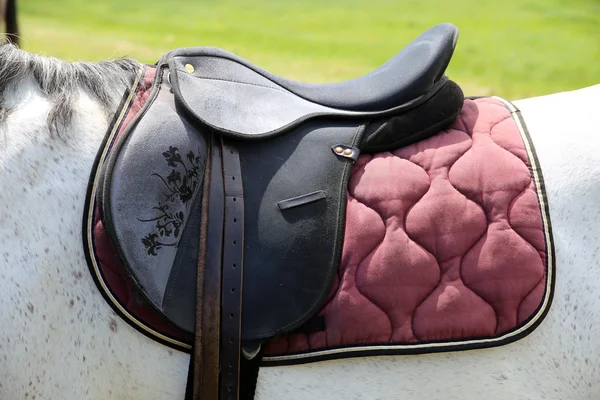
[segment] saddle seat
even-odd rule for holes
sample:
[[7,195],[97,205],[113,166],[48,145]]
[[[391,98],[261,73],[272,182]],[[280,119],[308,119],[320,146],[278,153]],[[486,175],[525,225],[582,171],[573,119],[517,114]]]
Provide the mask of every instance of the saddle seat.
[[[201,347],[196,341],[196,359],[219,360],[221,366],[230,365],[221,381],[221,393],[236,393],[241,342],[249,348],[282,333],[293,332],[316,315],[329,297],[340,261],[345,222],[346,191],[351,166],[361,152],[388,151],[431,136],[452,123],[462,108],[464,98],[460,87],[443,75],[457,42],[458,29],[451,24],[441,24],[425,32],[386,64],[363,77],[344,82],[320,85],[299,83],[271,74],[224,50],[205,47],[178,49],[168,53],[156,64],[156,76],[147,102],[114,144],[102,168],[97,195],[105,227],[122,265],[150,305],[175,326],[203,340]],[[205,375],[221,369],[215,361],[202,364]]]
[[[457,30],[452,24],[440,24],[426,31],[404,48],[395,56],[380,67],[361,77],[337,83],[321,84],[302,83],[281,77],[264,70],[226,51],[216,48],[203,48],[203,59],[190,64],[196,71],[193,76],[208,79],[242,82],[270,87],[292,93],[308,101],[326,107],[350,111],[380,111],[395,107],[418,98],[429,91],[434,83],[440,79],[451,59],[457,38]],[[186,54],[186,51],[172,53],[173,55]]]
[[226,134],[249,137],[279,133],[306,119],[322,115],[363,118],[384,112],[398,114],[403,109],[409,109],[423,102],[445,83],[443,76],[452,56],[458,36],[457,28],[450,24],[440,24],[422,34],[381,67],[364,76],[343,82],[327,84],[316,84],[302,83],[286,79],[264,70],[233,54],[221,49],[208,47],[179,49],[168,54],[171,69],[176,72],[170,76],[175,86],[179,86],[181,95],[187,106],[206,124]]

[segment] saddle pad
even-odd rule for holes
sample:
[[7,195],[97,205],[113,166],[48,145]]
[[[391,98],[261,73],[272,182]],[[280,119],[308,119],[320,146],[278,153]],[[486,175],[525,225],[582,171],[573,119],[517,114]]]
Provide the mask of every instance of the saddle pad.
[[348,188],[346,230],[342,259],[337,280],[328,303],[320,313],[325,322],[325,332],[290,334],[270,342],[263,359],[264,363],[287,364],[356,355],[418,353],[487,347],[509,343],[530,333],[545,315],[551,302],[554,274],[553,248],[548,209],[541,172],[523,122],[514,106],[498,98],[483,98],[465,101],[462,112],[451,128],[431,138],[395,151],[361,156],[353,169]]
[[[337,281],[319,317],[324,321],[324,330],[312,333],[293,333],[273,340],[266,349],[265,364],[286,364],[357,355],[418,353],[494,346],[512,342],[531,332],[543,320],[551,301],[554,275],[554,261],[550,222],[541,172],[523,122],[514,106],[498,98],[465,100],[464,109],[452,127],[432,138],[395,151],[360,157],[354,168],[348,189],[345,240]],[[104,297],[121,317],[141,332],[162,343],[183,351],[190,351],[192,338],[163,320],[138,293],[119,263],[103,225],[94,193],[108,150],[98,156],[88,191],[84,224],[85,249],[91,272]],[[147,67],[125,100],[105,139],[113,144],[145,103],[154,77],[154,69]]]

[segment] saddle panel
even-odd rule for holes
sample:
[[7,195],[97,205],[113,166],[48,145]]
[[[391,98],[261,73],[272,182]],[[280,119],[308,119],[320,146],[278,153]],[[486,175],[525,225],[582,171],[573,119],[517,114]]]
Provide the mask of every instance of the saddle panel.
[[247,139],[279,134],[308,119],[317,117],[358,118],[373,118],[379,115],[400,114],[423,103],[437,92],[447,80],[444,73],[451,58],[457,41],[458,29],[450,24],[441,24],[425,32],[378,69],[364,76],[349,81],[330,84],[309,84],[292,81],[272,74],[227,51],[209,47],[186,48],[171,51],[161,60],[169,64],[174,91],[179,100],[195,118],[210,127],[230,136]]

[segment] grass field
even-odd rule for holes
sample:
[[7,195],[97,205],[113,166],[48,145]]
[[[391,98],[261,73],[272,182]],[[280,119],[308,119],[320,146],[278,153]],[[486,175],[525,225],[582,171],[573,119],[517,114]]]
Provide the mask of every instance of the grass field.
[[352,78],[369,71],[384,62],[425,29],[440,22],[450,22],[460,27],[461,35],[448,75],[462,86],[467,95],[498,95],[513,99],[569,90],[600,83],[600,0],[505,0],[498,2],[479,0],[374,0],[368,1],[348,0],[203,0],[102,0],[94,1],[72,0],[19,0],[19,8],[23,45],[26,50],[70,60],[97,60],[128,56],[153,64],[164,52],[176,47],[208,45],[222,47],[274,72],[302,81],[329,82]]

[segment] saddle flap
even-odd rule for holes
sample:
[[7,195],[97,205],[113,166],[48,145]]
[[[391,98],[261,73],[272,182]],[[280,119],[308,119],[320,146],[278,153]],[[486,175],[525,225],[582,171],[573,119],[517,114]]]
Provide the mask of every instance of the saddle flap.
[[121,135],[106,161],[104,177],[100,186],[103,221],[122,264],[140,292],[144,294],[152,306],[180,328],[188,332],[193,332],[193,319],[195,308],[196,273],[194,268],[197,263],[201,217],[202,188],[207,157],[207,145],[205,136],[201,135],[182,117],[177,112],[173,97],[161,76],[140,115],[144,116],[133,121]]
[[361,118],[398,113],[423,103],[445,82],[444,73],[453,53],[458,33],[457,28],[450,24],[439,24],[421,35],[381,67],[366,75],[349,81],[330,84],[309,84],[292,81],[272,74],[227,51],[209,47],[185,48],[176,50],[166,55],[163,62],[167,62],[171,73],[170,78],[177,101],[200,122],[224,134],[238,138],[249,139],[279,134],[308,119],[318,117],[347,117]]

